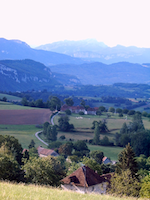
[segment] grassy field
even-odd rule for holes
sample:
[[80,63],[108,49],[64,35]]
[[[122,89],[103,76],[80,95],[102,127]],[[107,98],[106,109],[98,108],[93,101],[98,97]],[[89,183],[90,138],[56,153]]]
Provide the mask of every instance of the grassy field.
[[0,110],[17,110],[32,109],[39,109],[39,108],[24,106],[22,106],[7,102],[0,101]]
[[46,147],[46,145],[45,145],[41,142],[35,137],[35,133],[41,130],[40,128],[36,128],[35,125],[0,125],[0,135],[8,135],[16,137],[21,145],[22,145],[23,148],[28,148],[28,146],[33,138],[34,142],[35,140],[35,144],[37,148],[39,145],[43,145],[41,146]]
[[[31,185],[18,184],[14,184],[5,182],[0,182],[0,199],[5,200],[135,200],[138,198],[131,198],[125,197],[119,198],[121,197],[115,197],[107,195],[89,194],[82,194],[74,192],[69,191],[65,191],[60,189],[48,187]],[[139,198],[139,200],[142,200],[142,198]]]
[[11,95],[5,94],[0,93],[0,99],[3,99],[1,98],[6,97],[8,101],[21,101],[22,98]]
[[118,154],[124,149],[120,147],[112,147],[100,146],[92,145],[88,145],[88,149],[89,147],[90,151],[99,150],[103,152],[105,154],[103,155],[109,158],[113,161],[117,161],[118,159]]

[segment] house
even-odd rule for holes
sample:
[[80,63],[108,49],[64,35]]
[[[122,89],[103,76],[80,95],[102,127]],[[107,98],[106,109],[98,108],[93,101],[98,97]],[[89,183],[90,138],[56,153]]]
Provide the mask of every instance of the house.
[[39,157],[46,157],[50,155],[51,156],[56,156],[54,157],[59,156],[59,154],[53,150],[51,149],[46,149],[41,146],[40,146],[37,148]]
[[70,190],[82,193],[94,193],[105,194],[106,192],[107,187],[111,186],[110,185],[111,174],[107,174],[101,175],[101,176],[88,167],[86,166],[82,166],[84,167],[81,167],[68,176],[61,180],[62,185],[61,186],[62,188],[66,190]]
[[64,105],[61,107],[61,111],[65,111],[69,109],[72,113],[77,113],[77,115],[80,111],[85,112],[85,108],[82,106],[77,105],[79,106],[70,106]]
[[105,157],[104,156],[102,162],[105,164],[111,164],[112,162],[109,158]]
[[92,115],[96,115],[96,113],[97,109],[95,108],[88,108],[87,110],[87,114]]

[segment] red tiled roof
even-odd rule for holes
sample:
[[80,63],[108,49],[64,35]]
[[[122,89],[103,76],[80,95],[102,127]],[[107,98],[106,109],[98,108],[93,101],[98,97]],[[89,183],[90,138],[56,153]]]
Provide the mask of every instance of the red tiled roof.
[[98,184],[105,182],[109,182],[110,183],[111,174],[105,174],[101,176],[93,171],[93,170],[86,166],[82,167],[81,167],[77,170],[73,172],[73,173],[61,180],[62,183],[66,184],[70,184],[72,183],[76,185],[76,186],[80,186],[82,187],[86,186],[87,187]]
[[54,155],[56,152],[54,150],[50,149],[46,149],[40,146],[36,149],[38,150],[38,154],[41,154],[46,156],[50,155]]
[[104,162],[107,158],[108,157],[103,157],[102,161]]

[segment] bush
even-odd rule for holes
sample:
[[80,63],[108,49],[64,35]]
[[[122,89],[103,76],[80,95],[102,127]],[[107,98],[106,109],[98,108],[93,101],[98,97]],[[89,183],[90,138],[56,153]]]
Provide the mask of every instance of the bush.
[[49,142],[48,148],[51,149],[58,148],[63,144],[59,141],[55,141],[50,143]]
[[70,110],[68,109],[64,112],[68,115],[71,115],[72,114]]
[[62,140],[66,139],[65,135],[61,135],[60,138]]
[[84,115],[84,113],[85,112],[81,111],[80,110],[79,115]]

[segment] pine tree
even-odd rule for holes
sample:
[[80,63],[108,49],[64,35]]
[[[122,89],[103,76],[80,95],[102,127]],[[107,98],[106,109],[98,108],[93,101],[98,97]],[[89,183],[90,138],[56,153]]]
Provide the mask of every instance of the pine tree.
[[118,172],[127,170],[128,168],[131,172],[132,176],[135,176],[136,172],[137,174],[138,169],[137,160],[136,162],[135,154],[129,143],[128,142],[128,146],[127,144],[126,147],[119,155],[119,162],[117,166],[118,166],[118,170],[117,170]]
[[30,148],[28,149],[35,147],[35,143],[34,140],[31,140],[31,141],[28,147]]

